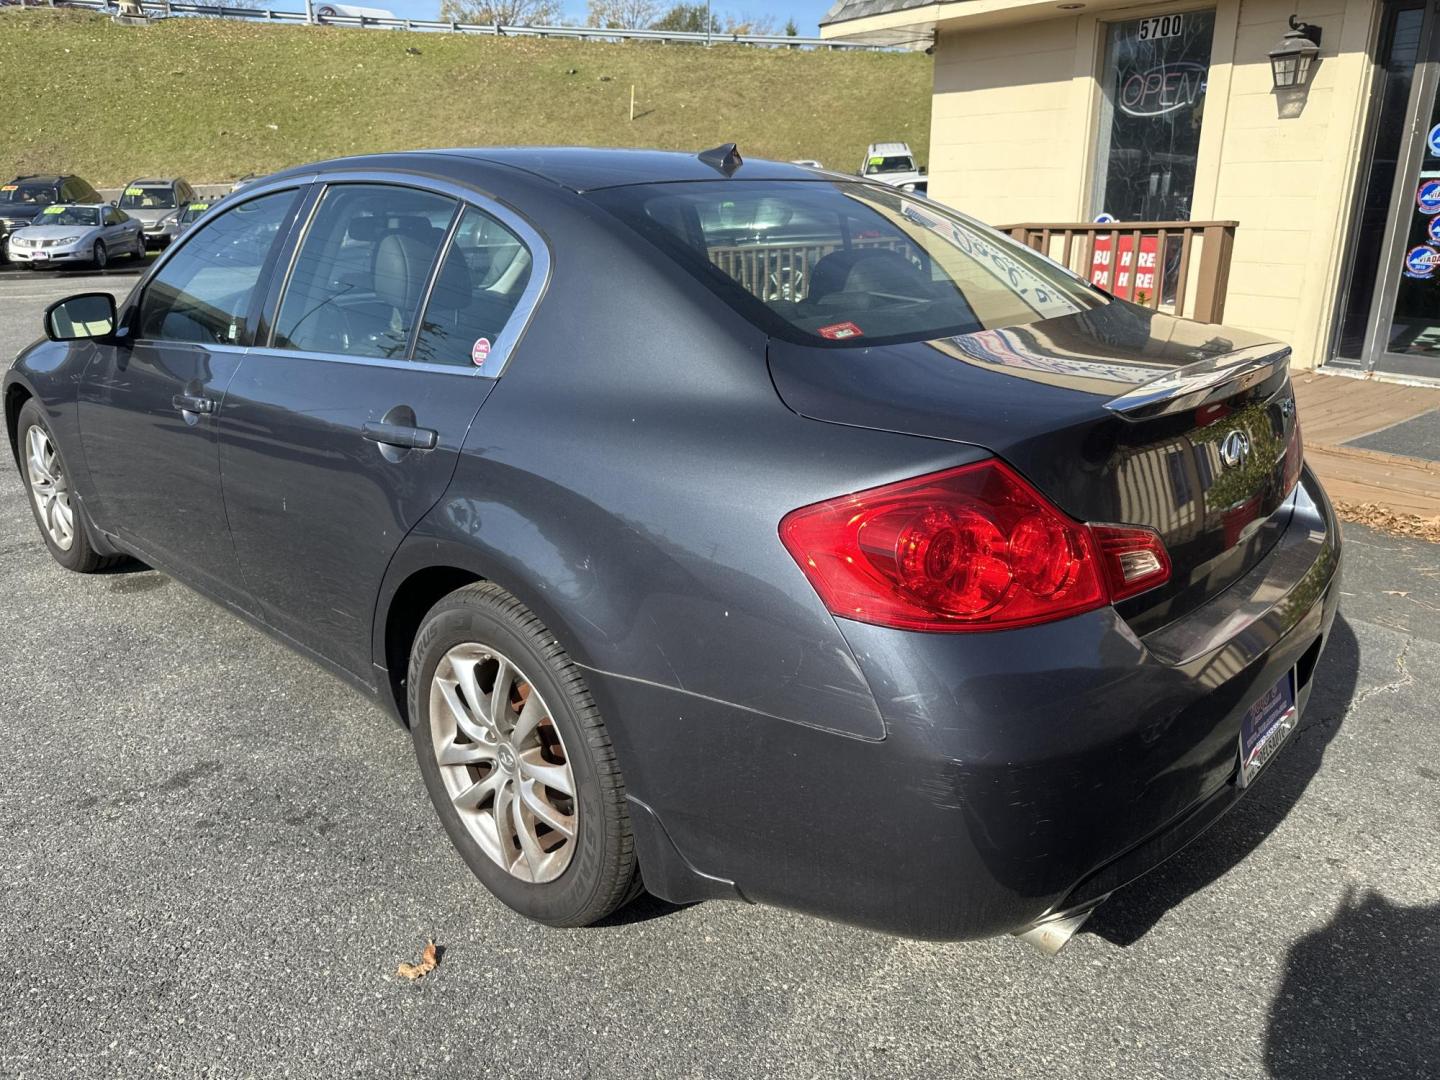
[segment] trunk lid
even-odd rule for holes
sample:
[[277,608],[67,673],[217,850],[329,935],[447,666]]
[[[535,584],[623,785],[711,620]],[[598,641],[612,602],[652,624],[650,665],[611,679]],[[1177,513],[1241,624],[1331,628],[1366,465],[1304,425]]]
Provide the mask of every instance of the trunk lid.
[[1141,633],[1164,626],[1223,590],[1261,559],[1288,523],[1290,493],[1299,470],[1299,432],[1286,362],[1289,348],[1253,334],[1180,320],[1117,301],[1087,311],[1025,325],[926,341],[868,347],[807,346],[771,339],[768,359],[777,391],[790,409],[812,419],[980,445],[1012,464],[1061,509],[1081,521],[1148,526],[1160,533],[1173,563],[1170,582],[1121,604],[1120,611]]

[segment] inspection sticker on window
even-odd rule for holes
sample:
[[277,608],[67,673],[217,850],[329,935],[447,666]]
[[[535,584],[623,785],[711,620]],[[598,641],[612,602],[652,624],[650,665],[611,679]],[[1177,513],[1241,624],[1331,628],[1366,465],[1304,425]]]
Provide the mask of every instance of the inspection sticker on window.
[[824,338],[832,340],[841,340],[863,336],[863,332],[856,324],[847,321],[819,328],[816,332]]
[[485,337],[478,338],[472,347],[471,357],[474,365],[478,367],[482,367],[488,358],[492,347],[489,339]]

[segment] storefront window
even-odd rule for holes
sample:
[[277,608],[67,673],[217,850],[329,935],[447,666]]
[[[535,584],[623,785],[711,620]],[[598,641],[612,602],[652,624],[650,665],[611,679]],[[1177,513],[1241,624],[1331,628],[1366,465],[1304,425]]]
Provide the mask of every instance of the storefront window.
[[1096,169],[1095,212],[1108,214],[1122,221],[1190,220],[1214,24],[1213,10],[1153,16],[1108,25],[1102,81],[1104,95]]

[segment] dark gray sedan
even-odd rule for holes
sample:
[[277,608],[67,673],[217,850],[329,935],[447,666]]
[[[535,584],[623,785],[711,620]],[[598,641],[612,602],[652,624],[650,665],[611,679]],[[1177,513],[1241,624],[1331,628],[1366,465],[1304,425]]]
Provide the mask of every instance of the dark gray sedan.
[[1100,901],[1192,840],[1264,777],[1304,711],[1339,599],[1340,534],[1323,490],[1304,464],[1285,346],[1239,330],[1196,325],[1113,298],[974,220],[879,183],[741,157],[729,145],[698,155],[571,149],[448,150],[345,159],[268,176],[206,213],[119,304],[98,292],[60,302],[3,382],[5,419],[42,539],[60,565],[86,572],[132,556],[171,573],[383,702],[410,728],[423,780],[456,848],[485,885],[512,908],[554,926],[595,923],[644,888],[677,903],[716,898],[776,904],[903,934],[946,939],[1016,932],[1056,949]]

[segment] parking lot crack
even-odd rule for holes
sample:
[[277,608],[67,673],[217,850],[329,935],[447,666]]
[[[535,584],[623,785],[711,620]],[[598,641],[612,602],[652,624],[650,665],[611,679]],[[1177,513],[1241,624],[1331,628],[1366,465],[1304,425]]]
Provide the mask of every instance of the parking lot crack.
[[1407,638],[1395,661],[1395,666],[1399,676],[1392,681],[1363,690],[1355,698],[1349,711],[1352,712],[1367,701],[1380,694],[1397,692],[1415,684],[1415,677],[1407,667],[1407,657],[1414,638]]

